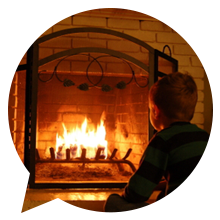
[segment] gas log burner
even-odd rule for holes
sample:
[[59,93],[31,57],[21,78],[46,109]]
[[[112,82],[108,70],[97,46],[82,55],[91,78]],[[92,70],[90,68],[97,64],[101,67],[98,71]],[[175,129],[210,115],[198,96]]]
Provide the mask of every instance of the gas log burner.
[[[148,115],[148,91],[151,85],[161,76],[177,71],[178,62],[169,55],[154,49],[146,43],[128,35],[107,29],[95,28],[74,28],[56,32],[42,37],[35,41],[27,53],[27,63],[19,66],[17,70],[26,75],[25,120],[25,139],[24,164],[30,173],[29,188],[121,188],[125,186],[128,180],[135,171],[148,142],[154,132],[149,122]],[[110,35],[139,46],[146,57],[145,61],[141,61],[137,58],[123,52],[99,47],[86,47],[72,48],[55,53],[39,60],[39,53],[44,44],[56,38],[82,33],[88,33],[92,32],[106,35]],[[70,70],[65,69],[68,64],[72,64]],[[165,45],[164,50],[169,47]]]

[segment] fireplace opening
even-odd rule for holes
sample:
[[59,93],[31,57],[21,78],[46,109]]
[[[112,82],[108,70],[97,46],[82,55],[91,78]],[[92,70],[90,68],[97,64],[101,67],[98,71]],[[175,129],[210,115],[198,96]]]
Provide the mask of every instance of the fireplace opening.
[[[15,126],[22,125],[22,135],[15,134],[14,138],[24,140],[20,144],[21,153],[26,167],[30,173],[29,188],[123,188],[131,176],[138,167],[140,160],[149,140],[153,134],[153,129],[149,122],[148,107],[148,90],[153,83],[165,74],[177,71],[179,62],[163,52],[154,49],[143,41],[125,34],[107,29],[95,28],[73,28],[50,34],[38,39],[29,49],[27,53],[27,63],[18,67],[16,76],[18,91],[21,87],[22,95],[17,97],[16,103],[23,106],[18,112],[18,106],[15,113],[16,117]],[[71,36],[80,32],[87,33],[92,32],[104,35],[108,34],[120,39],[124,42],[138,45],[141,52],[140,56],[99,47],[86,47],[72,48],[65,50],[59,50],[48,56],[40,59],[41,48],[46,42],[64,35],[68,37],[62,40],[66,41]]]
[[[65,87],[60,81],[55,78],[49,82],[41,81],[38,82],[37,112],[37,120],[35,164],[35,179],[36,183],[86,183],[91,182],[126,183],[131,176],[136,170],[148,139],[148,78],[140,75],[135,78],[142,87],[138,87],[135,81],[128,84],[125,89],[118,89],[114,86],[119,82],[129,82],[132,74],[108,74],[103,77],[101,84],[107,85],[113,89],[107,92],[103,91],[99,88],[93,87],[86,91],[81,90],[76,87],[88,81],[86,76],[81,74],[69,74],[58,72],[60,79],[68,79],[75,83],[76,86]],[[93,82],[97,82],[100,78],[100,74],[94,73],[90,73],[90,77]],[[41,79],[48,79],[50,72],[40,74]]]

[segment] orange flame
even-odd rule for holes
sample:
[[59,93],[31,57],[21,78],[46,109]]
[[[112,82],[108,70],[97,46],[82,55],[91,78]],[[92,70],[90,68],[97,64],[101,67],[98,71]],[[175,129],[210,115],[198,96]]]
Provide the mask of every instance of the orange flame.
[[68,132],[64,124],[62,124],[64,130],[63,135],[64,136],[59,136],[57,132],[56,137],[56,158],[59,159],[65,159],[66,157],[66,149],[70,149],[70,158],[74,158],[82,156],[81,155],[82,149],[85,148],[86,150],[86,158],[94,158],[96,154],[98,148],[102,148],[101,155],[105,158],[107,157],[107,153],[108,151],[107,146],[108,144],[106,140],[105,141],[106,131],[104,126],[104,122],[101,118],[100,123],[100,125],[98,125],[96,130],[94,129],[90,130],[88,127],[88,121],[86,117],[85,118],[85,119],[81,126],[82,127],[77,127]]

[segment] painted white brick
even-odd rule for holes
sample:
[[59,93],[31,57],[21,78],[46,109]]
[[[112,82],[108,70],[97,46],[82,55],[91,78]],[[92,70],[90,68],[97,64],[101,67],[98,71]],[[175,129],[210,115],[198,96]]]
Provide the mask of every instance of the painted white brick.
[[203,66],[199,58],[197,57],[199,56],[194,56],[190,57],[190,58],[192,65],[192,66],[201,67]]
[[[53,32],[55,32],[67,29],[74,28],[73,26],[69,25],[54,25],[53,28]],[[71,34],[68,34],[68,37],[85,37],[83,38],[88,37],[88,33],[75,33]]]
[[204,122],[204,115],[201,113],[195,113],[193,119],[192,118],[191,123],[198,124],[203,124]]
[[170,32],[173,30],[170,27],[163,23],[159,21],[141,21],[141,30],[157,31],[163,31]]
[[190,66],[190,60],[189,56],[174,55],[172,55],[173,58],[177,60],[178,60],[178,65],[181,66]]
[[204,101],[204,92],[202,91],[198,91],[198,101]]
[[139,22],[138,20],[124,19],[119,19],[109,18],[107,21],[107,26],[110,28],[115,28],[119,29],[117,28],[124,29],[137,29],[135,30],[139,29]]
[[204,81],[201,79],[194,79],[197,86],[197,89],[200,90],[204,90]]
[[156,40],[156,34],[155,32],[143,31],[127,30],[125,30],[124,33],[132,36],[139,39],[140,40],[150,42],[155,42]]
[[74,27],[70,25],[55,25],[53,28],[53,32],[55,32],[67,29]]
[[185,44],[186,42],[179,34],[175,33],[160,32],[158,33],[157,34],[157,42],[172,43],[174,43]]
[[133,52],[137,52],[140,51],[140,46],[139,46],[136,44],[132,43],[128,41],[108,41],[108,49],[116,50],[121,51]]
[[[165,45],[164,43],[151,42],[147,42],[151,47],[158,50],[162,52]],[[169,45],[171,49],[172,54],[173,52],[173,45]]]
[[106,27],[106,18],[92,17],[76,16],[74,16],[73,19],[73,25],[84,26],[91,26],[102,27]]
[[196,55],[194,51],[188,44],[183,44],[185,45],[174,45],[174,54],[181,55]]
[[71,48],[71,38],[63,37],[61,38],[56,38],[45,42],[40,45],[45,48],[47,47],[48,48]]
[[202,112],[200,113],[204,112],[204,103],[200,102],[197,102],[195,110],[195,112]]
[[179,67],[179,71],[183,73],[187,73],[194,77],[195,78],[203,78],[205,73],[204,69],[201,67]]

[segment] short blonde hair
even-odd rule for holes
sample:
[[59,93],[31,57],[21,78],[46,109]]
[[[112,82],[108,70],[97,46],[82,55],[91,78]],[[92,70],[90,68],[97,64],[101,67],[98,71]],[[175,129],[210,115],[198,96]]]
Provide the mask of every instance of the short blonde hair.
[[197,93],[197,87],[195,82],[192,77],[188,74],[184,74],[177,72],[166,75],[159,80],[151,87],[150,92],[150,100],[164,113],[166,117],[177,120],[190,121],[193,117],[198,96]]

